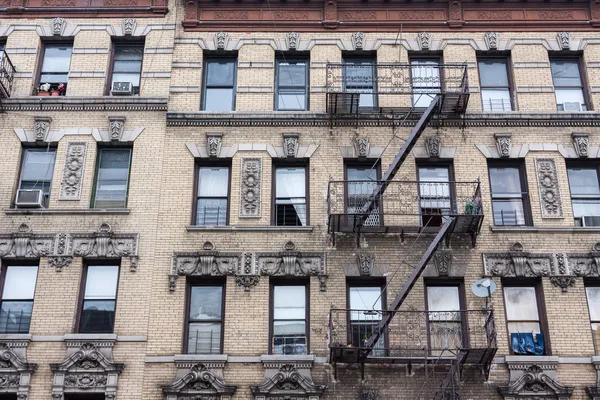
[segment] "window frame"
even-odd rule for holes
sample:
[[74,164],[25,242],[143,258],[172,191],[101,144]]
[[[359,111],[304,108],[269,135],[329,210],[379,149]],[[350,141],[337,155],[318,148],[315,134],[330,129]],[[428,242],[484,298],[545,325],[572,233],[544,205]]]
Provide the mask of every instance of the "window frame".
[[[45,39],[41,41],[39,56],[37,61],[36,72],[36,76],[34,82],[34,89],[37,89],[41,83],[41,76],[43,72],[42,69],[45,56],[48,45],[60,46],[63,45],[71,48],[72,51],[74,44],[74,40],[61,38],[60,40]],[[72,52],[71,57],[69,63],[69,69],[67,72],[67,80],[65,83],[65,96],[68,91],[68,74],[70,73],[70,69],[72,58]]]
[[[426,109],[430,103],[424,107],[416,107],[415,102],[415,95],[414,91],[415,87],[413,83],[413,63],[416,61],[436,61],[438,66],[440,66],[439,71],[439,85],[431,88],[439,88],[442,92],[444,85],[445,78],[444,75],[444,69],[440,67],[444,65],[443,53],[435,53],[437,52],[429,53],[413,52],[409,52],[408,57],[408,63],[410,83],[411,97],[411,107],[418,109]],[[416,86],[416,88],[429,88],[429,86]]]
[[462,335],[461,334],[462,343],[461,347],[466,348],[470,348],[469,323],[469,314],[467,308],[466,296],[464,280],[456,278],[438,278],[433,277],[424,279],[424,295],[425,309],[427,313],[426,321],[428,346],[431,351],[431,338],[429,326],[429,315],[428,292],[428,287],[457,287],[458,289],[459,306],[460,310]]
[[[26,154],[28,151],[47,152],[51,150],[55,153],[55,156],[53,170],[53,174],[54,176],[54,170],[56,167],[56,155],[58,150],[56,146],[51,146],[49,145],[45,147],[23,146],[21,148],[21,160],[19,165],[18,174],[18,178],[16,184],[16,189],[15,193],[21,189],[22,178],[22,174],[25,166]],[[50,197],[52,194],[52,189],[53,177],[49,182],[49,192],[47,202],[47,204],[43,204],[43,209],[48,209],[50,204]],[[16,196],[13,197],[12,205],[16,207]]]
[[[346,320],[348,321],[347,326],[347,339],[348,343],[352,343],[352,331],[351,306],[351,288],[379,287],[381,292],[381,303],[382,311],[388,310],[387,303],[387,283],[385,277],[346,277],[346,307],[347,311]],[[389,341],[388,334],[389,330],[387,326],[383,334],[379,339],[378,342],[383,341],[384,356],[388,356],[389,350],[387,346]]]
[[[449,180],[448,180],[450,203],[450,215],[457,214],[458,212],[455,183],[455,175],[453,159],[435,159],[429,158],[427,159],[416,159],[417,194],[418,192],[419,197],[422,201],[420,190],[421,189],[420,172],[420,168],[447,168]],[[423,208],[419,205],[421,227],[425,226],[423,218],[426,214],[421,213]],[[437,227],[437,225],[428,225],[428,227]],[[436,214],[429,214],[433,217]],[[439,214],[442,218],[444,214]],[[439,226],[443,224],[443,219]]]
[[[348,168],[367,168],[371,169],[375,163],[376,177],[378,182],[382,180],[382,169],[381,160],[368,158],[366,160],[354,159],[344,159],[344,182],[345,182],[344,212],[348,215],[348,199],[349,191]],[[385,227],[384,218],[384,212],[383,199],[378,200],[378,206],[379,224],[374,227]]]
[[[117,314],[117,310],[119,294],[119,289],[121,278],[121,258],[111,258],[109,259],[85,259],[84,258],[79,290],[77,315],[75,321],[74,333],[87,334],[114,334]],[[113,323],[113,327],[112,332],[92,333],[85,333],[81,332],[81,323],[84,303],[85,301],[85,292],[88,275],[88,271],[89,267],[94,267],[97,266],[117,266],[117,280],[114,304],[115,319]]]
[[510,332],[508,326],[509,322],[516,322],[514,321],[509,321],[507,315],[508,315],[504,290],[505,287],[533,287],[535,290],[537,308],[541,333],[544,339],[544,348],[545,352],[544,356],[551,356],[552,354],[547,316],[542,286],[542,281],[537,278],[504,278],[501,280],[502,292],[502,297],[504,312],[505,329],[507,337],[508,353],[509,355],[513,355],[511,345]]
[[214,287],[218,286],[222,287],[221,309],[221,329],[219,354],[224,354],[224,326],[226,307],[226,290],[227,282],[225,277],[211,277],[207,278],[195,277],[188,277],[186,281],[185,304],[185,311],[183,333],[182,354],[203,354],[201,353],[188,353],[189,335],[189,330],[190,320],[189,316],[191,308],[191,295],[192,287],[206,287],[210,286]]
[[197,222],[198,195],[200,172],[200,168],[208,168],[212,167],[221,168],[225,167],[229,169],[228,177],[227,204],[226,224],[222,226],[230,226],[230,216],[231,198],[232,166],[231,158],[226,161],[222,160],[214,161],[197,161],[195,164],[192,204],[192,209],[191,226],[208,226],[206,225],[198,225]]
[[[32,320],[33,318],[33,308],[35,304],[37,285],[39,278],[40,265],[39,264],[39,259],[35,260],[27,259],[13,260],[7,261],[9,260],[2,259],[0,262],[0,306],[4,303],[3,292],[4,290],[7,272],[9,267],[37,267],[36,278],[36,283],[34,289],[34,294],[31,300],[32,308]],[[31,319],[30,324],[28,328],[27,332],[22,333],[20,332],[15,334],[29,334],[31,329]],[[10,334],[14,334],[14,332],[6,332],[4,333],[0,332],[0,334],[5,335]],[[14,299],[10,301],[31,301],[27,300]]]
[[269,337],[268,350],[267,354],[272,355],[274,354],[273,350],[274,330],[274,308],[275,304],[274,300],[274,290],[275,286],[305,286],[305,325],[306,347],[306,355],[310,355],[310,278],[301,278],[295,277],[291,278],[287,277],[271,277],[269,281],[269,329],[268,333]]
[[549,53],[549,61],[555,99],[555,103],[557,108],[556,112],[570,112],[568,111],[558,111],[558,101],[556,98],[556,86],[554,82],[554,77],[552,74],[552,61],[573,61],[577,63],[581,84],[581,86],[558,86],[559,89],[581,89],[583,98],[585,103],[586,110],[581,111],[592,111],[594,110],[590,93],[589,86],[583,59],[582,54],[572,54],[559,52],[558,54]]
[[272,165],[272,181],[271,190],[272,194],[271,199],[271,226],[281,226],[286,227],[302,226],[300,225],[277,225],[277,199],[276,170],[280,168],[297,168],[302,167],[305,171],[305,196],[306,218],[306,227],[310,226],[310,178],[309,159],[303,159],[302,160],[282,161],[273,160]]
[[573,196],[569,179],[569,173],[568,173],[570,169],[593,169],[596,171],[596,175],[598,182],[600,188],[600,163],[589,160],[585,161],[577,160],[566,160],[567,180],[569,184],[569,193],[571,204],[571,209],[573,213],[574,222],[575,226],[584,226],[582,225],[577,225],[577,219],[574,214],[573,205],[573,200],[588,199],[597,200],[600,204],[600,193],[595,198],[589,197],[582,197]]
[[[275,81],[274,104],[274,111],[309,111],[310,109],[310,53],[306,54],[298,53],[300,54],[282,55],[275,58]],[[281,88],[279,81],[280,67],[280,63],[290,63],[295,61],[296,62],[304,61],[306,65],[305,70],[305,81],[304,90],[305,100],[304,108],[300,109],[288,108],[279,108],[279,98],[280,94],[279,91]],[[301,86],[290,86],[284,85],[282,89],[299,89]]]
[[600,346],[597,345],[594,339],[594,331],[591,325],[595,323],[600,324],[600,320],[592,320],[590,313],[590,308],[589,299],[587,293],[587,287],[594,288],[600,288],[600,280],[591,278],[592,279],[588,278],[584,280],[584,287],[586,294],[586,304],[588,311],[588,317],[590,325],[590,330],[592,338],[592,343],[594,347],[595,354],[598,355],[598,352],[600,352]]
[[117,47],[123,46],[127,46],[132,47],[138,46],[142,48],[142,57],[139,75],[140,77],[140,84],[137,95],[132,91],[132,96],[141,96],[142,82],[142,74],[144,63],[145,38],[141,39],[136,39],[134,40],[113,40],[112,43],[111,50],[110,61],[107,78],[105,81],[105,95],[108,96],[111,94],[113,82],[113,77],[115,60],[115,56]]
[[[376,111],[379,107],[377,72],[377,56],[376,52],[343,52],[342,57],[343,90],[343,91],[352,93],[353,88],[352,86],[348,87],[346,80],[346,66],[357,65],[356,62],[367,62],[371,64],[373,68],[372,78],[373,82],[372,93],[370,93],[373,99],[373,104],[372,108]],[[359,95],[364,94],[369,96],[369,93],[358,93]],[[360,95],[359,97],[359,111],[361,110],[360,103]],[[369,109],[372,107],[364,107],[362,109]]]
[[93,185],[91,197],[90,202],[90,208],[97,209],[95,205],[96,201],[97,190],[100,168],[101,157],[101,153],[106,150],[120,150],[129,149],[129,161],[127,179],[127,185],[125,199],[125,203],[123,208],[116,208],[119,209],[127,209],[128,202],[129,198],[129,191],[130,185],[132,164],[133,158],[133,146],[105,146],[101,145],[103,146],[98,146],[96,154],[96,159]]
[[[487,167],[489,188],[492,211],[492,221],[494,226],[533,226],[533,219],[531,207],[530,194],[528,186],[526,170],[525,159],[519,158],[521,159],[512,159],[508,160],[504,159],[487,159]],[[490,169],[493,168],[518,168],[521,187],[521,200],[523,204],[524,224],[522,225],[514,224],[516,225],[496,225],[494,218],[494,196],[492,190],[492,183]],[[509,198],[503,196],[502,198],[498,198],[498,200],[504,200]]]
[[201,107],[201,111],[206,111],[207,88],[228,89],[231,87],[219,85],[209,86],[207,81],[208,77],[208,64],[211,62],[227,61],[232,62],[234,66],[233,81],[231,89],[232,89],[232,101],[231,110],[227,111],[208,111],[211,112],[231,112],[236,111],[237,83],[238,62],[238,58],[237,54],[225,55],[227,54],[204,54],[203,61],[202,86]]
[[[510,54],[489,54],[483,53],[477,55],[477,69],[479,82],[480,96],[482,103],[482,112],[483,110],[483,99],[482,95],[483,89],[508,89],[511,109],[507,111],[513,111],[517,110],[516,98],[514,97],[515,89],[512,66],[512,62]],[[478,62],[486,60],[503,60],[506,66],[508,85],[507,87],[501,86],[482,86],[481,69]],[[494,112],[493,110],[488,112]]]

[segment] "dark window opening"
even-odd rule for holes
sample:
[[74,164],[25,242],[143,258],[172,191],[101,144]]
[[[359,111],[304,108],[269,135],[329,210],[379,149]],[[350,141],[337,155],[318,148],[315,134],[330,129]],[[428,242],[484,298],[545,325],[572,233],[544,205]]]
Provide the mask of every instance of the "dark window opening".
[[480,87],[483,110],[485,112],[501,112],[513,110],[511,85],[508,71],[508,58],[504,57],[490,58],[483,57],[478,59],[478,66],[480,82]]
[[37,280],[38,267],[30,265],[26,266],[9,265],[2,268],[2,296],[0,300],[0,333],[9,334],[28,333],[31,321],[35,291]]
[[492,201],[492,208],[494,225],[501,226],[511,225],[512,226],[531,225],[529,210],[529,197],[527,189],[524,171],[524,166],[522,162],[517,164],[513,163],[507,163],[503,165],[499,163],[490,164],[489,169],[490,185]]
[[377,77],[376,60],[375,56],[364,56],[344,55],[342,61],[344,65],[343,70],[344,92],[356,93],[360,93],[359,98],[358,110],[371,110],[377,108]]
[[294,167],[277,166],[275,169],[275,226],[307,226],[307,181],[306,177],[307,169],[303,166],[292,166]]
[[47,92],[47,95],[66,95],[72,50],[72,44],[45,43],[43,46],[43,55],[41,68],[39,78],[38,95],[43,95]]
[[586,98],[586,94],[582,77],[581,63],[579,58],[551,58],[550,61],[557,106],[557,111],[587,111],[589,107]]
[[113,46],[113,57],[112,72],[110,90],[116,93],[126,89],[131,85],[131,93],[135,95],[140,94],[140,82],[142,67],[144,48],[144,43],[115,43]]
[[117,288],[119,271],[119,266],[113,265],[91,265],[86,268],[84,292],[81,310],[79,329],[79,333],[113,333],[116,307]]
[[[375,284],[370,284],[365,282],[360,284],[348,283],[348,291],[349,313],[348,320],[350,321],[349,328],[349,342],[354,347],[365,347],[366,342],[371,338],[383,316],[383,311],[385,308],[385,302],[383,286]],[[385,356],[386,350],[386,333],[383,334],[376,343],[371,354],[373,356]]]
[[538,285],[505,285],[503,289],[506,312],[507,329],[508,329],[511,354],[526,355],[545,355],[548,353],[547,348],[547,338],[545,334],[545,327],[540,315],[540,295]]
[[235,108],[235,94],[237,62],[237,58],[216,58],[208,57],[205,63],[204,90],[202,110],[219,112],[226,111],[233,111]]
[[446,221],[456,208],[453,202],[450,183],[451,177],[451,166],[439,164],[418,165],[419,192],[421,219],[422,226],[433,227],[441,226]]
[[569,166],[567,169],[571,198],[572,207],[576,226],[600,226],[600,178],[598,166]]
[[187,345],[186,349],[188,354],[218,354],[222,353],[223,322],[224,316],[224,284],[206,285],[198,285],[190,284],[189,289],[188,300],[187,337]]
[[273,284],[271,288],[272,292],[272,324],[271,353],[281,355],[297,355],[308,354],[308,285],[295,284],[291,283],[289,284]]
[[[380,176],[380,163],[374,166],[368,162],[362,165],[345,165],[346,183],[346,213],[350,215],[358,215],[372,195],[377,186],[378,180]],[[381,200],[378,200],[378,204],[365,221],[364,226],[382,226],[382,221],[381,211],[383,207]]]
[[99,149],[98,156],[98,160],[92,207],[101,209],[120,208],[125,208],[127,203],[128,188],[131,158],[131,148],[112,148],[110,149]]
[[308,109],[309,65],[309,61],[308,57],[301,58],[297,56],[293,57],[289,56],[276,59],[276,110],[300,111],[304,111]]
[[199,166],[197,170],[197,188],[196,201],[195,224],[199,226],[225,226],[228,222],[229,194],[230,176],[230,166],[216,166],[212,167],[204,166]]
[[[56,155],[56,148],[49,148],[43,149],[32,149],[26,148],[23,152],[23,158],[20,175],[19,186],[19,191],[42,191],[42,207],[48,207]],[[22,198],[22,195],[17,197]]]

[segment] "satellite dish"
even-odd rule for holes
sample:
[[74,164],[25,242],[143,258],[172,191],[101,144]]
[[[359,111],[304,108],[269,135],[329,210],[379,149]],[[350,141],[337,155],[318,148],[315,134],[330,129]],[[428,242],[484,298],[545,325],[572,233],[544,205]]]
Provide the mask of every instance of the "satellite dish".
[[486,298],[490,297],[492,293],[493,294],[497,287],[494,281],[489,278],[484,278],[476,281],[472,286],[472,291],[477,297]]

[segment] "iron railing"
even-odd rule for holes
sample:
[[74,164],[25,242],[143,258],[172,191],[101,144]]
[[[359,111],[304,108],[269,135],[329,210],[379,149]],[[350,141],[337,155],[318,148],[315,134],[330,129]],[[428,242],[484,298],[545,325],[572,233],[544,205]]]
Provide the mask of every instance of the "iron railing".
[[0,98],[9,98],[11,93],[13,84],[14,78],[15,69],[9,57],[5,51],[0,51]]
[[[329,345],[334,355],[337,349],[347,352],[352,349],[363,350],[370,350],[369,357],[418,359],[451,355],[455,356],[460,350],[475,349],[497,349],[496,329],[492,310],[427,311],[400,310],[396,311],[345,309],[332,309],[330,313],[329,330]],[[390,313],[395,317],[372,349],[367,348],[366,343],[382,319]]]

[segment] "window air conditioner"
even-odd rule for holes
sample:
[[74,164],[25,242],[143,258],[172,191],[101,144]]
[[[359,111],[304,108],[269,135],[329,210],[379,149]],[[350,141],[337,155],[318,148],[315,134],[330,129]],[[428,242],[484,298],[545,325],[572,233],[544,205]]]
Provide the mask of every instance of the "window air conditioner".
[[566,102],[564,103],[563,104],[563,110],[566,111],[581,111],[581,104],[578,102]]
[[600,216],[582,216],[582,226],[587,227],[596,227],[600,226]]
[[27,208],[39,208],[43,207],[43,203],[44,195],[43,191],[38,189],[34,190],[28,190],[22,189],[17,191],[16,202],[16,207]]
[[132,95],[133,93],[133,87],[131,82],[113,82],[112,89],[111,91],[112,95]]

